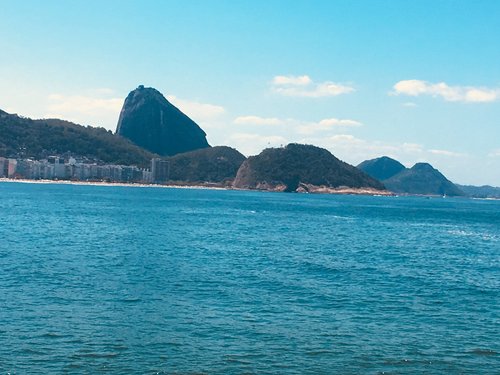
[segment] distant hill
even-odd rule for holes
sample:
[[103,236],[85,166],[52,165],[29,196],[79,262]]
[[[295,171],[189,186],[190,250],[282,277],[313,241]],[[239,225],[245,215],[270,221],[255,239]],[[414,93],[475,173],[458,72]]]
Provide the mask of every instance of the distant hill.
[[217,146],[175,155],[164,160],[170,161],[168,181],[179,181],[192,183],[197,182],[208,182],[219,183],[232,182],[236,175],[239,168],[246,158],[241,153],[234,149],[226,146]]
[[234,186],[238,188],[265,190],[298,191],[306,185],[323,186],[334,188],[339,187],[384,189],[384,185],[358,169],[338,159],[325,149],[309,145],[290,144],[283,148],[272,148],[266,149],[256,156],[249,157],[241,166],[234,181]]
[[390,178],[383,181],[386,187],[393,192],[400,193],[432,195],[464,196],[465,195],[462,191],[437,170],[427,163],[417,163],[412,168],[404,170]]
[[460,185],[456,184],[457,187],[461,190],[468,196],[475,198],[491,198],[500,199],[500,187],[495,187],[487,185],[481,186]]
[[164,156],[170,156],[176,154],[209,147],[205,132],[192,120],[173,105],[156,89],[141,86],[129,93],[122,108],[117,126],[116,133],[130,140],[137,145],[151,152]]
[[386,156],[374,159],[367,160],[358,165],[357,167],[372,177],[378,180],[382,181],[390,178],[406,169],[406,167],[398,161],[393,159]]
[[466,194],[437,170],[427,163],[417,163],[410,170],[398,161],[386,156],[365,161],[359,164],[358,168],[362,170],[371,176],[383,182],[387,189],[396,193],[432,195],[462,196]]
[[8,114],[0,110],[0,156],[9,157],[43,159],[50,155],[70,154],[74,156],[82,156],[104,162],[109,163],[126,165],[149,166],[153,154],[133,144],[129,141],[102,128],[86,127],[62,120],[55,119],[35,120]]

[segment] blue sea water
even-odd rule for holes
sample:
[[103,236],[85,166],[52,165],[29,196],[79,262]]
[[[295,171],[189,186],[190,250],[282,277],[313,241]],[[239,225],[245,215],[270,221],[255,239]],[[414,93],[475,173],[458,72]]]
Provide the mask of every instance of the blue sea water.
[[216,374],[310,374],[500,374],[500,202],[482,200],[288,194],[213,190],[0,183],[0,374],[64,373]]

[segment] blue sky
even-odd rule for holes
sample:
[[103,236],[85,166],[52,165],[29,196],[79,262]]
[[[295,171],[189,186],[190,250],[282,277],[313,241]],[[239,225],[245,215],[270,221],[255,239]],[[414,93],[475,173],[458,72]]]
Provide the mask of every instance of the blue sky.
[[212,145],[230,145],[249,155],[259,153],[263,148],[294,142],[310,143],[327,148],[336,156],[352,164],[381,155],[391,156],[410,166],[419,161],[428,161],[456,183],[500,185],[500,1],[488,1],[242,1],[15,1],[0,0],[0,109],[36,118],[61,117],[86,125],[101,126],[114,130],[125,95],[140,84],[155,87],[203,127]]

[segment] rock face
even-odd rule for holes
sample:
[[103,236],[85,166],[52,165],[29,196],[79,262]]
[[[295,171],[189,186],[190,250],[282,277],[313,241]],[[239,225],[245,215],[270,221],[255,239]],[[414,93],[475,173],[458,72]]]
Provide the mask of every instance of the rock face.
[[378,180],[382,181],[390,178],[401,172],[406,169],[405,166],[398,161],[393,159],[386,156],[374,159],[367,160],[358,165],[357,167],[372,177]]
[[191,183],[207,182],[224,184],[232,182],[236,175],[239,168],[246,158],[241,153],[234,149],[226,146],[217,146],[175,155],[166,159],[169,163],[169,173],[168,180]]
[[387,188],[392,191],[398,193],[418,194],[429,195],[437,195],[460,196],[465,195],[462,191],[437,170],[427,163],[417,163],[410,169],[406,169],[388,179],[383,181]]
[[308,191],[312,187],[322,187],[334,188],[338,187],[384,189],[384,185],[353,166],[339,160],[328,151],[315,146],[296,144],[290,144],[283,148],[272,148],[266,149],[259,155],[250,157],[242,164],[236,176],[233,186],[237,188],[248,189],[283,191],[291,192],[296,191]]
[[116,133],[130,140],[137,145],[151,152],[164,156],[173,155],[198,149],[210,147],[207,141],[205,132],[192,120],[173,105],[156,89],[141,86],[129,93],[122,108],[117,126]]

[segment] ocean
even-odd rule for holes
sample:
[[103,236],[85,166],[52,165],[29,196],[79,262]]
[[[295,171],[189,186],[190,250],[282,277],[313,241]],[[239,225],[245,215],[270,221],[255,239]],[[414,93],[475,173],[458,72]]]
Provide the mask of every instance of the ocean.
[[442,198],[319,195],[188,189],[9,183],[3,181],[0,188],[0,374],[69,373],[212,374],[500,374],[500,201]]

